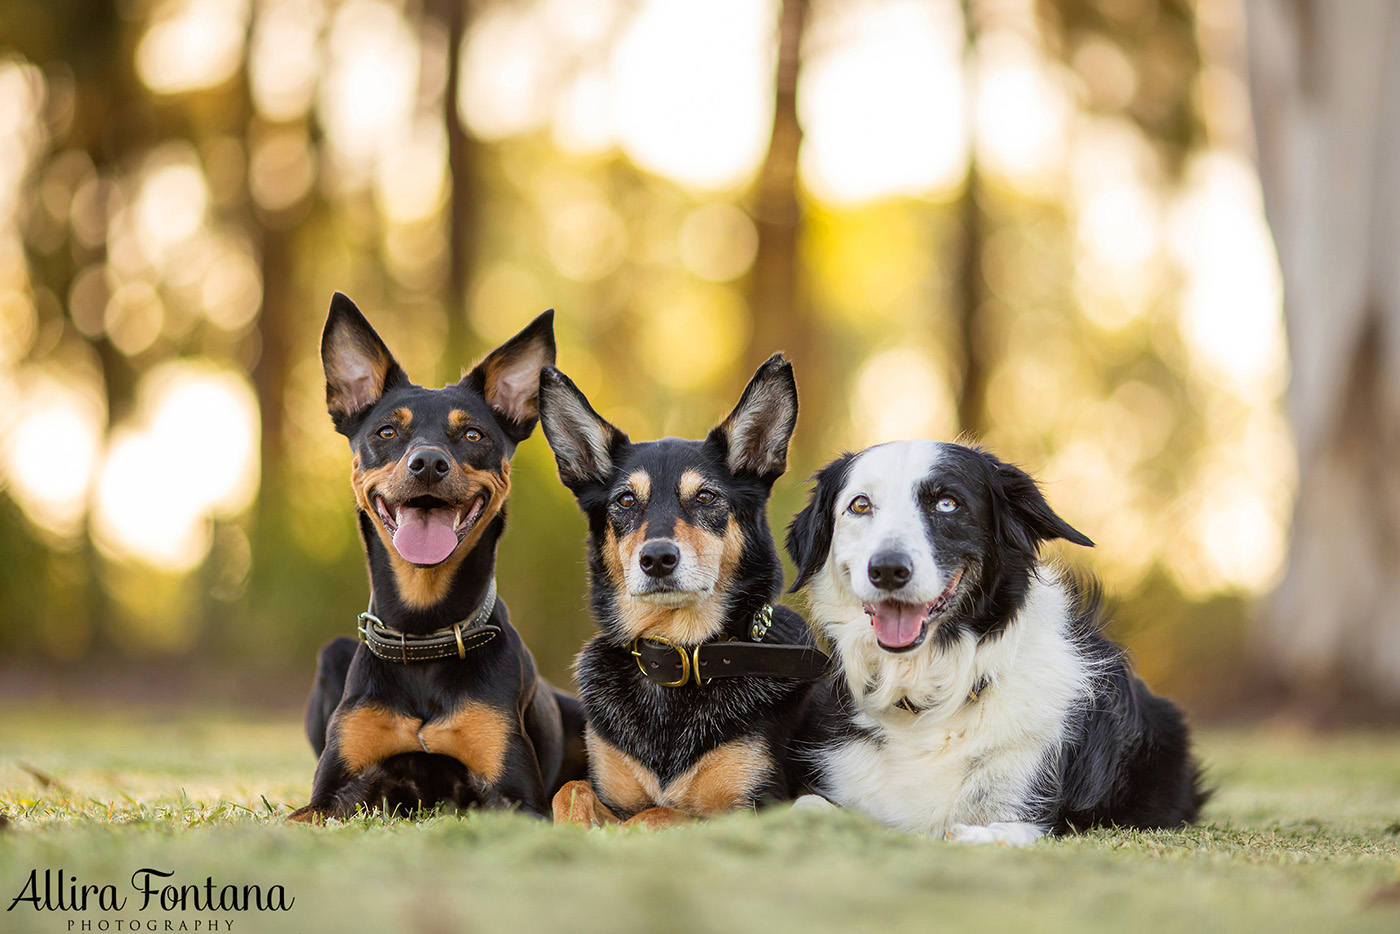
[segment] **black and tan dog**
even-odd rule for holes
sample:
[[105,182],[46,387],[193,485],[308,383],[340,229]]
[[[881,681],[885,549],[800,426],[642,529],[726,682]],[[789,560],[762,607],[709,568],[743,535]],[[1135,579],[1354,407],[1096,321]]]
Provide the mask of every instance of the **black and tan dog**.
[[444,802],[461,808],[476,804],[546,815],[551,794],[563,781],[583,774],[582,715],[579,701],[548,686],[495,595],[495,557],[510,486],[510,458],[538,421],[539,369],[555,360],[551,312],[547,312],[485,358],[458,383],[432,391],[413,384],[351,300],[337,293],[331,304],[321,346],[330,415],[353,451],[352,483],[371,584],[371,608],[361,619],[361,643],[339,638],[323,649],[307,716],[307,735],[320,756],[310,804],[290,815],[297,822],[347,817],[362,807],[410,811]]
[[555,820],[597,825],[625,818],[654,827],[795,795],[802,779],[787,753],[807,705],[811,682],[826,666],[800,616],[773,603],[782,588],[782,569],[766,519],[772,484],[786,469],[786,454],[798,410],[791,365],[775,355],[754,376],[733,412],[702,441],[675,439],[636,443],[598,415],[570,380],[552,367],[541,372],[540,417],[563,480],[588,518],[591,609],[602,632],[582,649],[576,668],[589,721],[587,737],[591,781],[567,784],[554,799]]

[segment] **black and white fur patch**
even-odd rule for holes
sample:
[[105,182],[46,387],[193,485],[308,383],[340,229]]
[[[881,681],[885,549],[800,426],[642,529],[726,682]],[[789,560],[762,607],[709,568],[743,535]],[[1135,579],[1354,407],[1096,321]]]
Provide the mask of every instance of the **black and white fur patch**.
[[1102,635],[1097,588],[1051,570],[1037,559],[1040,543],[1058,538],[1084,545],[1093,544],[1053,512],[1030,476],[982,451],[954,444],[921,441],[890,443],[841,457],[818,472],[811,500],[791,525],[786,544],[800,574],[793,589],[806,588],[811,620],[831,640],[843,673],[831,684],[825,720],[811,738],[817,788],[827,798],[906,831],[939,834],[958,840],[1025,845],[1043,834],[1106,825],[1153,828],[1193,822],[1205,798],[1179,709],[1151,693],[1130,671],[1121,649]]

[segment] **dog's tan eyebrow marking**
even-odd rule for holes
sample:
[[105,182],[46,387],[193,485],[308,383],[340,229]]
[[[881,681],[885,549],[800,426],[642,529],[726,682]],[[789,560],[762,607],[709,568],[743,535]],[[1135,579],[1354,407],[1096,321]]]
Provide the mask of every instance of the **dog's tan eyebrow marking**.
[[391,414],[393,418],[406,428],[411,425],[413,418],[413,414],[411,410],[405,407],[400,407]]
[[705,478],[695,470],[685,470],[680,478],[678,485],[678,492],[681,499],[688,499],[694,496],[706,482]]
[[455,431],[461,430],[470,419],[469,413],[463,410],[455,409],[449,413],[448,421],[450,430]]
[[650,499],[651,487],[651,481],[650,476],[645,470],[638,470],[629,475],[627,479],[627,484],[638,498],[644,501]]

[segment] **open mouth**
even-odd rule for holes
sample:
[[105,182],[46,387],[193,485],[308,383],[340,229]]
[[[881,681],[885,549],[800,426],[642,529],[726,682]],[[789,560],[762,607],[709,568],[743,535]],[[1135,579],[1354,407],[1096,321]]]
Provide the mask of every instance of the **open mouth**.
[[863,603],[863,607],[875,630],[877,641],[882,648],[891,652],[905,652],[914,649],[924,641],[932,618],[946,611],[950,606],[963,574],[961,567],[953,575],[946,588],[935,601],[927,603],[908,603],[890,599]]
[[378,515],[391,537],[395,549],[403,559],[417,566],[430,567],[441,563],[447,559],[479,520],[487,503],[487,493],[483,492],[465,504],[453,505],[435,497],[420,496],[391,507],[382,495],[375,494],[374,501]]

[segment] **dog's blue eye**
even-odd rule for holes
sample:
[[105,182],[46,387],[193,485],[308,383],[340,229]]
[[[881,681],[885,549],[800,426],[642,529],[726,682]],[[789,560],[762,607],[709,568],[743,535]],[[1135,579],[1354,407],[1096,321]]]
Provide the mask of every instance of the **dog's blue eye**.
[[955,499],[946,496],[939,499],[936,504],[936,508],[939,512],[950,513],[956,510],[959,505]]

